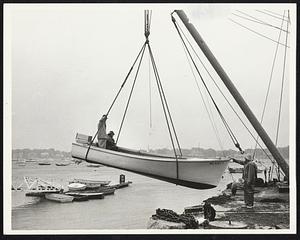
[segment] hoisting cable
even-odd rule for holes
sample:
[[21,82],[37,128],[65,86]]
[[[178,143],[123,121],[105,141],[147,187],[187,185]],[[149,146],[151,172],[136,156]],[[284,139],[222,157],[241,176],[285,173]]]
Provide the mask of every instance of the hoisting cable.
[[[247,16],[248,17],[246,17],[233,13],[231,14],[233,15],[247,20],[250,21],[261,24],[267,26],[272,27],[276,29],[278,29],[282,31],[287,31],[285,30],[284,30],[279,27],[268,23],[263,21],[248,14],[238,10],[235,10],[238,12]],[[251,17],[253,19],[250,19]],[[250,18],[248,18],[249,16]]]
[[217,105],[208,88],[197,66],[185,42],[184,41],[182,36],[178,28],[174,17],[172,15],[172,22],[173,22],[176,29],[188,53],[199,76],[206,90],[209,95],[211,100],[217,111],[228,133],[235,146],[241,153],[244,152],[241,148],[239,143],[233,132],[226,121],[220,110]]
[[[282,31],[280,30],[278,38],[277,43],[273,60],[271,70],[270,77],[268,85],[267,92],[265,98],[263,109],[260,122],[262,125],[263,121],[265,112],[268,99],[271,83],[272,82],[274,69],[275,63],[276,60],[279,47],[280,38],[281,38]],[[259,141],[259,136],[257,136],[256,140],[255,149],[254,147],[253,157],[255,157],[257,145],[258,139]],[[282,19],[281,28],[279,29],[282,29],[284,21]],[[285,16],[285,12],[284,10],[283,17],[284,18]],[[275,163],[272,160],[273,164]]]
[[150,57],[149,55],[148,62],[149,72],[148,72],[149,88],[149,120],[150,128],[152,128],[152,99],[151,84],[151,70],[150,72],[151,62]]
[[[182,30],[179,25],[177,25],[181,31],[186,40],[189,44],[193,51],[204,68],[219,91],[222,95],[231,108],[232,110],[238,118],[250,135],[253,139],[257,142],[258,145],[268,158],[272,161],[271,157],[270,157],[262,146],[258,141],[256,141],[256,138],[252,133],[248,127],[246,125],[234,108],[227,98],[221,90],[219,86],[217,84],[212,76],[209,72],[208,70],[200,58],[190,42]],[[173,13],[170,15],[173,17],[172,15]],[[175,19],[174,17],[174,21],[176,21]]]
[[[144,43],[135,60],[125,78],[122,84],[115,97],[106,114],[107,115],[109,114],[115,102],[124,86],[127,81],[128,78],[140,55],[145,47],[146,43]],[[85,160],[87,160],[87,158],[90,148],[94,141],[97,135],[98,135],[98,128],[95,134],[92,139],[92,140],[89,144],[85,157]]]
[[287,21],[289,20],[283,19],[285,18],[278,17],[273,15],[260,10],[255,10],[258,12],[268,15],[281,20],[289,22]]
[[[176,160],[176,176],[177,180],[179,177],[178,158],[172,135],[168,118],[166,108],[168,109],[167,106],[167,104],[164,97],[163,98],[163,93],[161,84],[158,82],[160,81],[157,69],[155,63],[153,55],[149,43],[147,43],[151,60],[154,72],[157,85],[161,101],[168,129],[174,153]],[[180,147],[178,142],[177,141],[180,152],[182,155]],[[176,130],[174,128],[173,130],[174,132]],[[175,132],[175,136],[176,136],[176,132]],[[170,115],[169,116],[170,118]]]
[[145,51],[146,45],[146,43],[145,43],[141,56],[138,66],[135,76],[132,86],[128,99],[125,109],[121,123],[119,129],[116,141],[116,145],[117,143],[118,142],[121,131],[125,118],[131,98],[133,91],[136,81],[139,71],[143,57]]
[[[285,76],[286,60],[287,51],[287,47],[285,47],[284,58],[283,68],[282,79],[281,85],[280,100],[280,104],[279,108],[278,117],[277,130],[275,144],[277,147],[278,139],[279,129],[281,114],[282,100],[283,96],[283,92]],[[285,42],[287,45],[288,39],[288,33],[287,33],[286,32],[286,37]],[[288,32],[289,24],[287,22],[287,32]],[[288,13],[289,15],[289,12]]]
[[[277,17],[282,17],[282,15],[278,13],[273,12],[266,9],[264,9],[265,12],[269,12],[269,13],[279,16]],[[285,17],[282,19],[288,20],[287,17]]]
[[178,169],[178,158],[171,130],[170,128],[169,119],[172,126],[173,131],[177,144],[181,156],[182,158],[182,153],[175,129],[169,109],[167,102],[162,85],[160,79],[157,68],[151,48],[148,39],[150,33],[151,15],[152,11],[151,11],[149,16],[149,10],[145,10],[145,34],[147,45],[148,46],[149,54],[153,69],[160,97],[162,104],[163,109],[166,120],[167,125],[172,145],[176,160],[176,174],[177,180],[179,176]]
[[[228,18],[229,20],[238,25],[258,35],[267,39],[271,40],[273,42],[277,43],[276,40],[275,40],[260,33],[256,31],[251,29],[252,28],[247,27],[242,24],[235,21],[229,18]],[[285,46],[283,43],[279,43],[280,45]],[[290,47],[288,46],[287,46],[288,48]]]
[[[276,133],[275,145],[277,148],[278,141],[279,131],[281,115],[282,101],[283,96],[283,92],[285,77],[286,59],[287,51],[287,47],[285,47],[284,58],[283,69],[282,76],[281,87],[280,96],[280,100],[278,116],[277,128]],[[289,22],[287,22],[287,29],[285,42],[287,45],[288,41],[288,36]],[[278,165],[277,167],[277,175],[279,181],[280,179],[280,169]],[[289,10],[288,12],[288,20],[289,18]]]
[[182,152],[181,149],[177,135],[172,118],[170,112],[165,95],[160,79],[157,68],[154,58],[152,50],[149,43],[148,42],[148,47],[154,69],[158,82],[159,85],[161,90],[162,96],[166,106],[166,108],[170,121],[174,134],[178,148],[179,152],[180,152],[180,156],[182,156]]
[[212,111],[209,104],[210,103],[206,104],[206,103],[197,80],[192,66],[187,52],[186,51],[185,47],[184,47],[183,43],[182,43],[185,54],[190,68],[196,84],[198,91],[199,92],[203,103],[209,118],[211,124],[218,142],[221,149],[224,157],[225,157],[224,150],[223,152],[223,147],[221,141],[218,130],[217,130],[215,122],[213,116]]
[[[150,54],[148,59],[149,69],[148,75],[149,83],[149,118],[150,128],[152,128],[152,108],[151,104],[152,100],[151,87],[151,74],[150,67],[151,63],[150,58]],[[150,27],[151,23],[152,11],[146,10],[144,11],[145,19],[145,36],[147,41],[150,34]]]

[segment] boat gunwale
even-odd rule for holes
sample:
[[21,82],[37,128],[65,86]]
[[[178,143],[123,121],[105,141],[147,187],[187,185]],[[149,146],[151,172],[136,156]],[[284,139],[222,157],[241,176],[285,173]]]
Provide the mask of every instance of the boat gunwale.
[[[142,160],[151,161],[171,162],[177,161],[175,157],[161,156],[154,156],[151,158],[148,157],[150,156],[146,156],[134,154],[125,153],[107,149],[97,147],[93,146],[90,146],[90,151],[93,150],[100,152],[106,153],[107,154],[111,154],[115,155],[120,156]],[[190,158],[178,159],[178,162],[183,163],[194,163],[199,162],[203,163],[208,162],[227,162],[231,160],[228,158],[224,159],[214,158],[210,158],[206,159],[202,158],[198,158],[194,157],[196,158]],[[88,149],[88,145],[76,143],[72,143],[72,145],[74,145]],[[86,159],[82,158],[80,158],[84,160]],[[100,163],[103,165],[105,164]],[[74,157],[73,154],[72,157]]]

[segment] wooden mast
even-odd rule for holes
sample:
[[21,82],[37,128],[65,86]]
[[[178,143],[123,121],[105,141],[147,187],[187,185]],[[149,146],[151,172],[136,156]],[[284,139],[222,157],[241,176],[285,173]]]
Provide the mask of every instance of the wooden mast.
[[280,153],[270,138],[257,119],[238,91],[222,67],[212,53],[196,29],[189,21],[188,17],[186,15],[183,10],[175,10],[175,11],[196,42],[211,64],[220,77],[223,82],[238,104],[262,140],[276,161],[283,171],[286,176],[289,177],[289,166]]

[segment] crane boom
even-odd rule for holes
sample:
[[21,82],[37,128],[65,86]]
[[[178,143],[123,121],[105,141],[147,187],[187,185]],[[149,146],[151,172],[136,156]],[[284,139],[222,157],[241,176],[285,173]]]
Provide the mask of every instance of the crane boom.
[[289,166],[276,147],[266,132],[253,113],[247,104],[234,85],[224,70],[208,47],[194,26],[194,25],[190,23],[188,18],[182,9],[173,11],[176,13],[183,23],[198,45],[215,70],[216,71],[227,88],[238,104],[241,109],[260,137],[272,155],[287,177],[289,177]]

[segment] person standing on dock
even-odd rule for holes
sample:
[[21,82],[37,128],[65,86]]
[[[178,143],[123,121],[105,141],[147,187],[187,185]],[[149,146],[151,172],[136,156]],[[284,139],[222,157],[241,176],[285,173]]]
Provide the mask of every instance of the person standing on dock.
[[250,154],[245,156],[245,161],[239,160],[232,158],[231,159],[235,162],[244,166],[243,172],[244,186],[244,199],[246,207],[252,209],[254,204],[254,187],[257,177],[257,167],[253,160],[252,156]]

